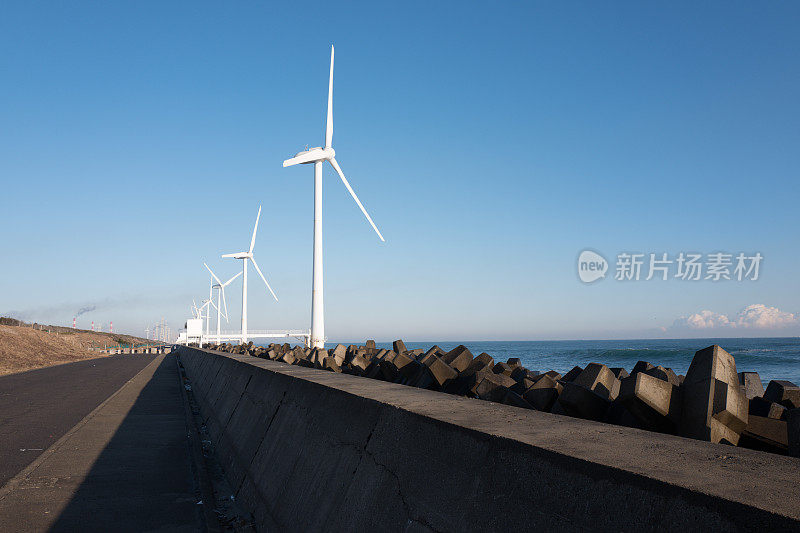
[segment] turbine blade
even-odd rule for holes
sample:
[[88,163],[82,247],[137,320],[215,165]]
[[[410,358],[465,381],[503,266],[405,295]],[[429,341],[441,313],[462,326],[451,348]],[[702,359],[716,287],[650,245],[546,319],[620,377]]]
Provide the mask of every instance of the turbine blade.
[[222,287],[229,285],[232,282],[242,274],[242,271],[238,272],[238,273],[223,284],[221,282]]
[[339,175],[342,181],[349,192],[374,230],[382,241],[386,242],[375,224],[358,198],[356,194],[345,177],[335,158],[333,158],[328,160]]
[[225,254],[220,257],[225,258],[235,258],[236,254],[237,255],[239,254],[233,253],[229,254]]
[[226,300],[225,296],[224,285],[221,289],[222,293],[222,297],[224,310],[225,320],[226,318],[226,323],[229,323],[228,312]]
[[299,164],[312,162],[320,159],[320,150],[316,149],[309,151],[305,153],[286,160],[283,163],[283,167],[287,167]]
[[221,284],[221,282],[219,279],[205,262],[203,264],[210,273],[217,283]]
[[255,243],[257,230],[260,217],[261,210],[261,206],[259,206],[257,217],[254,227],[253,233],[249,250],[249,253],[252,253]]
[[260,276],[266,285],[272,295],[275,299],[277,301],[279,301],[277,297],[264,276],[257,264],[254,258],[251,258],[253,265]]
[[330,71],[329,80],[328,102],[327,113],[326,130],[325,143],[325,148],[330,148],[332,143],[333,127],[333,117],[332,103],[333,81],[334,59],[334,48],[332,44],[331,49]]

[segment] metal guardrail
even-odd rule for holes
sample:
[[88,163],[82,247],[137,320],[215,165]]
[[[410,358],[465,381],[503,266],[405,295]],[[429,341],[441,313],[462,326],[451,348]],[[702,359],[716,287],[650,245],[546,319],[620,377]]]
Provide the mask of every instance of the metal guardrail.
[[[247,336],[250,337],[260,335],[270,335],[274,334],[278,335],[310,335],[310,330],[248,330]],[[241,337],[241,331],[221,331],[221,336],[237,336]],[[211,333],[204,336],[207,338],[216,336],[216,333]]]
[[[311,336],[309,330],[253,330],[247,332],[247,340],[268,339],[294,338],[308,344]],[[198,337],[194,337],[188,341],[202,343],[202,344],[228,342],[240,342],[242,337],[241,331],[221,331],[219,335],[212,333]]]

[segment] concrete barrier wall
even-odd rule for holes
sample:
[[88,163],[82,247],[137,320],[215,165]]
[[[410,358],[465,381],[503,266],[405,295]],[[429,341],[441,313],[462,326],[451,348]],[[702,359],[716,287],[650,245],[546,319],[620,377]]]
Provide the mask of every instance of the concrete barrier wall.
[[791,458],[522,409],[250,357],[182,347],[178,352],[237,499],[254,513],[259,530],[312,531],[526,531],[534,528],[612,530],[767,530],[800,528],[800,459]]

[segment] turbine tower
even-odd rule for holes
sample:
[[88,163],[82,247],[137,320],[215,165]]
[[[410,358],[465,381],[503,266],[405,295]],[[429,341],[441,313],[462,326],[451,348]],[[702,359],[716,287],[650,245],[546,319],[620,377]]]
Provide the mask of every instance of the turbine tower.
[[241,271],[227,281],[223,283],[215,274],[206,263],[203,263],[206,268],[210,273],[215,283],[212,284],[212,290],[217,288],[217,303],[216,307],[217,311],[217,343],[220,343],[221,329],[220,331],[222,313],[220,303],[224,306],[224,314],[227,322],[229,323],[227,306],[225,298],[225,288],[243,273]]
[[312,291],[311,326],[311,347],[323,348],[325,340],[324,327],[322,240],[322,169],[324,161],[328,161],[339,176],[352,197],[380,239],[385,242],[385,240],[348,182],[335,158],[335,152],[332,146],[333,124],[332,97],[333,85],[334,47],[331,45],[331,52],[329,82],[328,101],[324,148],[316,147],[298,153],[294,157],[283,162],[283,168],[294,165],[314,163],[314,213]]
[[241,343],[247,343],[247,287],[248,261],[252,261],[253,265],[277,303],[278,299],[257,264],[254,258],[253,253],[261,210],[261,205],[259,208],[251,240],[249,251],[221,255],[222,258],[229,258],[240,259],[244,262],[242,270],[243,278],[242,306],[241,325]]

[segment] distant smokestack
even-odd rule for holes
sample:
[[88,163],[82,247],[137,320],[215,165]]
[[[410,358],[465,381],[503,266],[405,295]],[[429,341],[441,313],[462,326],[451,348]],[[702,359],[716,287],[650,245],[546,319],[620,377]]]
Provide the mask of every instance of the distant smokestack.
[[108,332],[113,333],[113,321],[111,321],[110,324],[110,331]]
[[76,317],[74,317],[73,320],[73,329],[76,329]]
[[91,330],[93,331],[95,330],[94,326],[94,322],[92,320],[91,325]]

